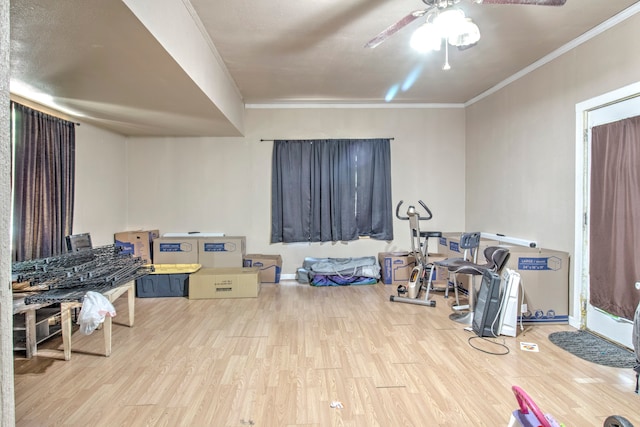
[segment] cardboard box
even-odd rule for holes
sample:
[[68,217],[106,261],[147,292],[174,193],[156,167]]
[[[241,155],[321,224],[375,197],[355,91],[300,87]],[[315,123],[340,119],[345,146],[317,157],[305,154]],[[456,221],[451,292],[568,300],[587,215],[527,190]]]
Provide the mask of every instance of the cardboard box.
[[[432,283],[446,283],[449,278],[449,274],[446,268],[439,267],[434,269],[432,280]],[[446,259],[448,257],[444,254],[440,253],[428,253],[428,263],[432,263]]]
[[[445,255],[447,257],[452,257],[451,253],[449,249],[449,238],[459,238],[462,232],[444,232],[441,237],[438,238],[438,242],[437,253]],[[460,256],[456,254],[455,256]]]
[[159,237],[159,230],[149,230],[145,231],[131,231],[119,232],[114,234],[114,242],[116,247],[121,247],[124,254],[132,254],[143,259],[147,263],[151,264],[153,261],[153,241]]
[[189,299],[207,299],[230,298],[253,298],[257,297],[260,289],[259,269],[254,267],[249,268],[239,267],[235,268],[203,268],[189,276]]
[[[464,253],[464,249],[460,247],[460,234],[456,235],[447,237],[448,253],[450,257],[463,257]],[[485,264],[484,251],[488,246],[500,246],[500,243],[498,241],[481,238],[479,244],[477,255],[477,263],[481,264]]]
[[[462,257],[464,253],[464,249],[460,248],[460,237],[464,232],[445,232],[438,240],[438,253],[443,254],[451,258]],[[481,237],[478,255],[478,263],[484,263],[483,252],[486,247],[500,245],[500,242],[493,240],[482,238]]]
[[238,267],[243,267],[243,258],[246,252],[246,237],[242,236],[222,236],[220,237],[207,237],[198,239],[198,263],[207,268]]
[[527,309],[523,311],[519,308],[519,319],[524,323],[568,323],[569,305],[569,280],[570,264],[569,253],[541,248],[531,248],[519,246],[501,245],[509,248],[511,254],[506,266],[520,274],[521,290],[517,304],[521,305],[522,291],[524,289],[524,303]]
[[261,283],[279,283],[280,279],[282,263],[282,257],[279,255],[248,254],[243,257],[243,267],[256,267],[260,269],[259,276]]
[[198,239],[182,238],[163,238],[158,238],[153,241],[154,255],[154,264],[198,264]]
[[378,261],[381,267],[381,281],[386,285],[394,285],[407,284],[412,270],[416,263],[415,257],[408,252],[382,252],[378,254]]

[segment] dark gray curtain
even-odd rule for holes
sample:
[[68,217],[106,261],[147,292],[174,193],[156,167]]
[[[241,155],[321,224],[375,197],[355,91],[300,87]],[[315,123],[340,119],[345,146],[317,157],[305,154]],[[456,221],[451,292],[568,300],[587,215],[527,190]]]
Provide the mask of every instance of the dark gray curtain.
[[75,159],[75,127],[74,123],[54,117],[19,104],[11,102],[14,123],[13,206],[12,254],[14,262],[46,257],[66,252],[65,236],[72,234],[74,197]]
[[640,279],[640,265],[637,261],[640,257],[640,116],[592,127],[590,238],[590,304],[615,315],[631,320],[634,316],[636,308],[640,300],[634,283]]
[[390,139],[344,140],[333,139],[329,140],[274,140],[272,163],[272,216],[271,243],[345,241],[357,240],[361,235],[381,240],[393,240],[391,196]]

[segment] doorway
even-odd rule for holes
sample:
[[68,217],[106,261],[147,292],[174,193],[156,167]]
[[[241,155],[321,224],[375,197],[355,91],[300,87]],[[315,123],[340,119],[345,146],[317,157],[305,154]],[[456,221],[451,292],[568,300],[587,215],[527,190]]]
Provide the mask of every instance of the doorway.
[[611,314],[590,304],[590,262],[591,246],[598,243],[590,241],[590,220],[589,216],[591,205],[590,199],[591,161],[591,140],[593,127],[640,115],[640,82],[581,103],[576,106],[576,148],[576,215],[575,238],[573,315],[569,322],[575,326],[589,330],[627,347],[632,348],[632,321]]

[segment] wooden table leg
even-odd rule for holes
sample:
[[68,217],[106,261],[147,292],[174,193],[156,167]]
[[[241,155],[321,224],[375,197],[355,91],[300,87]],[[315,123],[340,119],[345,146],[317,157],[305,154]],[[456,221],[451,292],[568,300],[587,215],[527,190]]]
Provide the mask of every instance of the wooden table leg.
[[127,293],[128,293],[128,312],[129,320],[128,325],[129,327],[133,327],[134,323],[135,309],[135,282],[132,281],[129,286]]
[[25,321],[26,357],[29,359],[35,355],[37,351],[36,322],[36,309],[25,311]]
[[105,356],[108,357],[111,355],[112,343],[112,319],[110,316],[106,316],[103,325],[104,340],[105,348]]
[[[127,284],[106,293],[105,294],[110,302],[112,303],[124,293],[127,292],[127,297],[128,319],[126,325],[132,327],[134,323],[135,307],[135,282],[133,280]],[[110,356],[112,349],[112,318],[106,315],[103,327],[105,350],[105,356]]]
[[67,362],[71,357],[71,343],[72,327],[71,314],[72,306],[78,303],[61,302],[61,323],[62,335],[64,354],[64,358]]

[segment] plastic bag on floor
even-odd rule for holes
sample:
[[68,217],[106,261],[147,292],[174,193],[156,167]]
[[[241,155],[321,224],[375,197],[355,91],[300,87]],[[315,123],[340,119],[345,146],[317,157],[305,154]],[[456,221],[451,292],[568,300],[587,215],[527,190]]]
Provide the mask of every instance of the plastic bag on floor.
[[88,335],[92,333],[100,324],[104,322],[106,316],[115,317],[116,313],[115,309],[109,300],[101,294],[93,291],[88,291],[84,297],[81,310],[79,314],[77,323],[80,325],[80,332],[83,334]]

